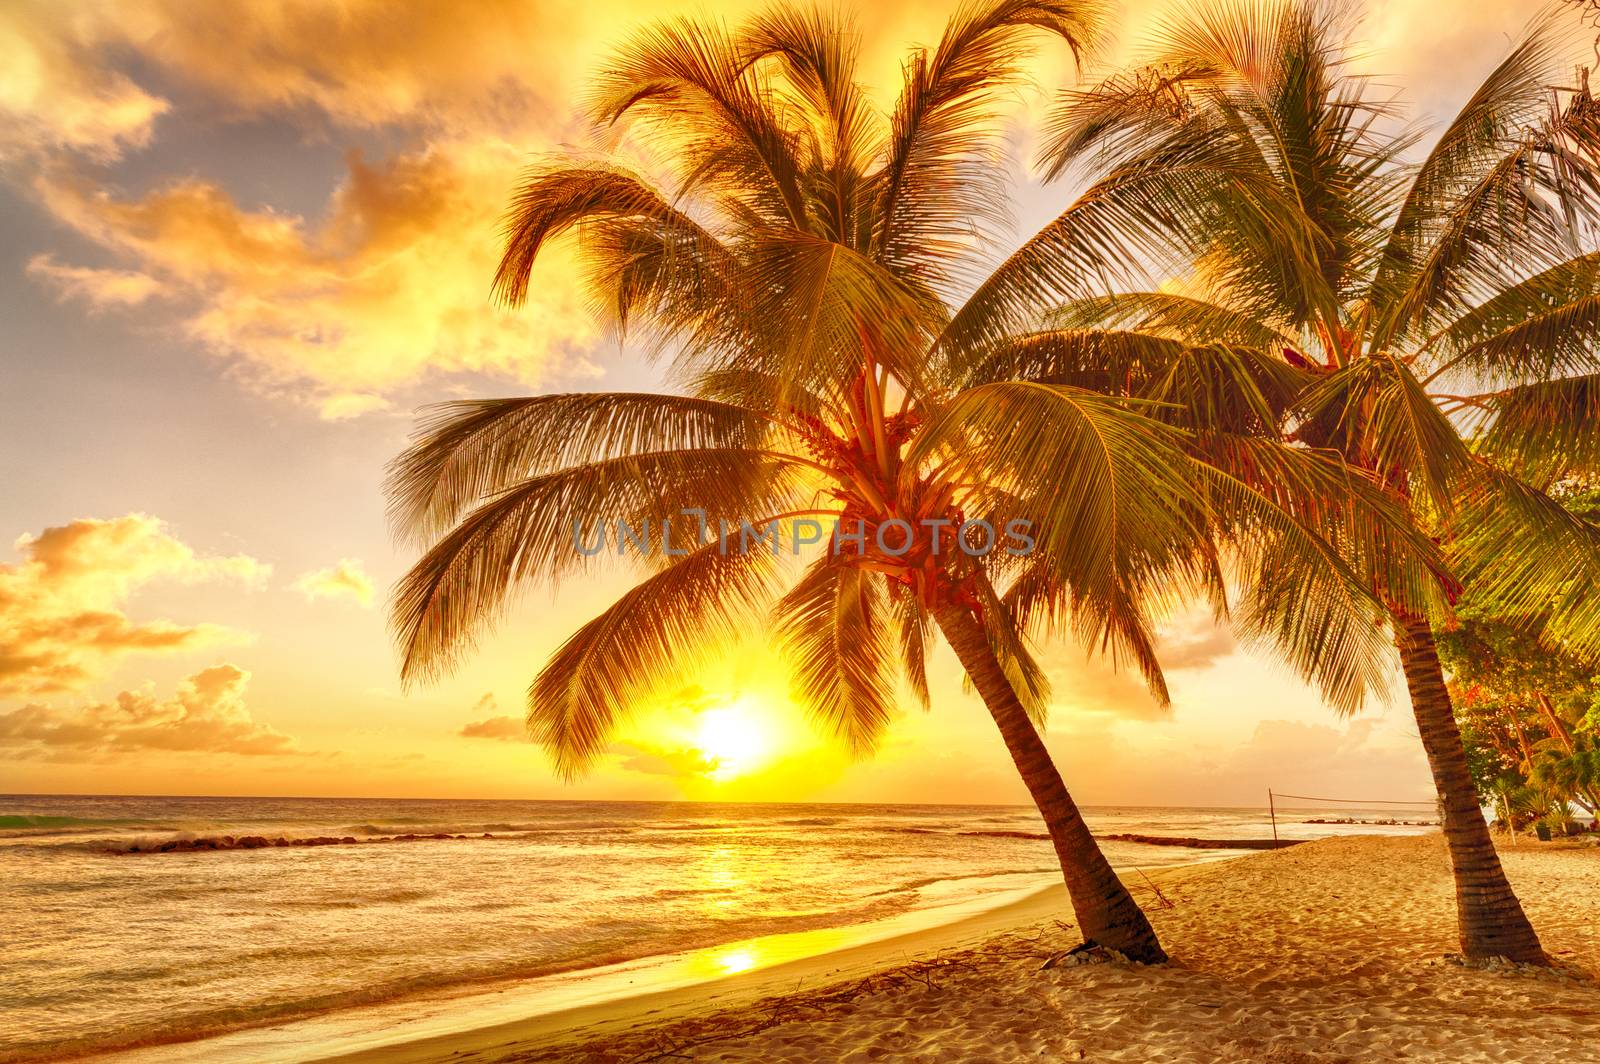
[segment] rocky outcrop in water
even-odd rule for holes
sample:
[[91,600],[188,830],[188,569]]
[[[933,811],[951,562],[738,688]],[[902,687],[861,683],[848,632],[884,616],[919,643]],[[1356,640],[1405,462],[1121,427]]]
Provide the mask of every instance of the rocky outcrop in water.
[[1303,821],[1308,824],[1337,825],[1415,826],[1438,826],[1438,821],[1419,820],[1413,821],[1388,818],[1380,819],[1334,818],[1314,818]]
[[394,835],[359,838],[352,836],[322,836],[295,838],[254,835],[204,837],[173,839],[157,842],[144,841],[131,843],[112,852],[131,854],[184,853],[288,847],[307,847],[341,845],[356,845],[477,838],[492,839],[494,835],[486,832],[480,836],[445,833],[421,834],[407,833]]
[[1209,839],[1185,837],[1170,837],[1135,834],[1109,834],[1096,837],[1101,839],[1161,846],[1175,846],[1202,849],[1225,849],[1268,850],[1295,845],[1309,840],[1291,839]]

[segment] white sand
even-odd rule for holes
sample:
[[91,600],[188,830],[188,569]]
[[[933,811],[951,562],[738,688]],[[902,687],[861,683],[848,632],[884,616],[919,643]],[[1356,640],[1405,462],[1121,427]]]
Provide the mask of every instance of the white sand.
[[1416,838],[1337,838],[1213,865],[1172,870],[1156,878],[1172,907],[1162,909],[1147,888],[1138,891],[1174,961],[1155,968],[1106,964],[1040,970],[1045,958],[1077,941],[1071,929],[1031,911],[1032,924],[971,950],[938,953],[936,960],[826,987],[809,982],[807,992],[720,1011],[691,999],[630,1018],[611,1014],[586,1026],[567,1016],[559,1029],[528,1027],[513,1038],[462,1039],[419,1058],[479,1062],[692,1060],[709,1062],[1038,1061],[1076,1060],[1149,1062],[1526,1061],[1548,1064],[1600,1060],[1600,988],[1589,975],[1600,971],[1600,849],[1531,844],[1502,851],[1507,870],[1552,957],[1570,973],[1472,969],[1443,959],[1456,948],[1452,888],[1440,836]]

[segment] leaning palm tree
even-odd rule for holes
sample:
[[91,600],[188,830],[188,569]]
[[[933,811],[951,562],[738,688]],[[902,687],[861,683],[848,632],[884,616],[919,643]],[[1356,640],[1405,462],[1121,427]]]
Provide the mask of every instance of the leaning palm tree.
[[[1055,174],[1079,165],[1106,176],[1002,266],[949,327],[942,345],[969,363],[968,382],[1015,376],[1111,385],[1113,391],[1169,401],[1165,419],[1194,428],[1263,433],[1296,445],[1336,450],[1380,485],[1415,525],[1448,545],[1457,579],[1579,654],[1600,652],[1600,536],[1542,490],[1567,475],[1593,471],[1600,456],[1600,255],[1594,248],[1600,193],[1600,109],[1584,86],[1558,91],[1563,38],[1554,16],[1539,19],[1415,165],[1404,162],[1421,138],[1398,124],[1393,106],[1347,68],[1349,32],[1332,4],[1269,1],[1195,6],[1163,27],[1150,63],[1068,96],[1052,125],[1047,157]],[[1420,599],[1377,580],[1441,804],[1465,956],[1541,960],[1539,941],[1504,875],[1479,808],[1433,639],[1436,625],[1450,623],[1449,598]],[[1079,278],[1093,266],[1116,272],[1121,293],[1110,299],[1085,290]],[[1162,286],[1140,290],[1140,274]],[[1017,333],[1031,315],[1034,335]]]
[[1354,674],[1376,608],[1350,558],[1378,541],[1409,560],[1426,549],[1344,463],[1238,435],[1232,464],[1279,470],[1271,492],[1196,453],[1193,434],[1149,416],[1143,405],[1077,388],[1010,381],[963,391],[934,348],[1002,199],[994,116],[997,93],[1015,78],[1026,37],[1042,32],[1079,49],[1093,38],[1100,12],[1081,0],[989,0],[958,12],[935,50],[913,54],[894,110],[882,115],[853,81],[854,36],[833,19],[780,7],[734,31],[698,22],[664,23],[633,39],[598,79],[589,110],[598,127],[620,130],[657,176],[623,163],[621,153],[557,159],[531,170],[512,203],[497,290],[512,305],[524,298],[534,262],[557,234],[575,230],[600,313],[668,352],[679,394],[585,393],[446,404],[433,410],[391,472],[392,517],[427,550],[397,589],[393,612],[408,682],[448,669],[521,584],[572,578],[617,555],[595,547],[596,527],[619,522],[656,540],[640,581],[557,650],[528,689],[529,727],[566,776],[592,765],[632,705],[731,641],[770,629],[784,648],[810,711],[856,751],[869,751],[893,718],[902,692],[927,703],[924,665],[934,630],[943,633],[991,715],[1049,831],[1083,936],[1145,962],[1165,958],[1150,925],[1097,847],[1038,733],[1049,693],[1027,646],[1033,635],[1068,626],[1086,645],[1131,659],[1165,698],[1152,632],[1164,603],[1187,592],[1222,599],[1228,579],[1258,582],[1285,565],[1307,574],[1298,604],[1325,617],[1325,637],[1303,647],[1311,666],[1340,678]]

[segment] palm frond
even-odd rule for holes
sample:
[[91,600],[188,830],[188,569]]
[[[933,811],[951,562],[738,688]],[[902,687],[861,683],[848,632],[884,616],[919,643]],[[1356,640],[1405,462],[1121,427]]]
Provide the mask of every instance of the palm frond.
[[1063,328],[1013,334],[985,351],[982,360],[975,363],[961,383],[968,387],[994,382],[1019,379],[1070,385],[1105,394],[1135,394],[1183,354],[1183,344],[1170,339],[1129,330]]
[[1319,379],[1300,399],[1300,412],[1309,419],[1299,430],[1301,437],[1316,446],[1335,447],[1358,464],[1374,469],[1395,490],[1416,491],[1443,512],[1451,509],[1453,481],[1465,472],[1471,457],[1455,426],[1439,409],[1408,367],[1394,358],[1366,358]]
[[824,131],[817,187],[809,193],[811,214],[821,222],[828,239],[866,252],[864,202],[873,187],[869,177],[885,132],[883,120],[855,79],[860,40],[851,21],[840,13],[776,6],[758,15],[741,32],[747,66],[770,58],[779,60],[808,126]]
[[838,400],[869,357],[889,369],[914,396],[931,390],[924,353],[928,337],[942,324],[942,309],[881,264],[840,244],[793,229],[769,229],[753,235],[744,248],[744,279],[749,318],[759,323],[761,343],[734,352],[685,349],[675,362],[676,372],[688,376],[740,366],[773,383]]
[[605,749],[614,731],[640,701],[675,680],[680,681],[712,651],[748,634],[777,589],[782,563],[767,552],[723,550],[713,541],[633,587],[603,613],[583,626],[556,651],[528,689],[528,725],[562,776],[571,778],[586,770]]
[[805,468],[781,455],[740,449],[697,448],[608,458],[530,478],[489,499],[466,516],[410,569],[393,592],[392,623],[401,650],[403,683],[440,674],[472,646],[477,634],[497,621],[514,587],[553,579],[593,566],[605,553],[588,553],[596,530],[624,520],[637,531],[649,520],[659,535],[659,521],[678,519],[678,534],[687,539],[698,523],[682,516],[685,509],[700,509],[713,528],[720,519],[735,525],[759,515],[790,511],[804,498]]
[[992,128],[1000,93],[1019,79],[1027,54],[1025,37],[1041,31],[1066,42],[1080,56],[1096,45],[1108,17],[1102,0],[969,0],[952,17],[938,46],[931,53],[918,51],[906,66],[903,89],[892,114],[892,128],[878,185],[874,255],[889,266],[948,289],[953,280],[952,261],[970,252],[990,228],[1006,219],[999,212],[1006,201],[1000,169],[993,164],[997,146]]
[[740,448],[756,445],[768,423],[753,411],[704,398],[650,393],[603,393],[595,392],[449,402],[426,407],[417,421],[410,446],[389,465],[386,485],[391,523],[399,536],[429,544],[470,507],[533,476],[547,474],[564,468],[642,452]]
[[1547,380],[1501,392],[1492,399],[1493,419],[1481,442],[1482,450],[1500,465],[1548,483],[1571,477],[1600,477],[1600,373],[1581,377]]
[[964,483],[1005,485],[1014,503],[993,513],[996,521],[1028,521],[1035,542],[1033,566],[1048,588],[1049,615],[1070,625],[1081,643],[1145,665],[1150,659],[1138,634],[1149,630],[1142,614],[1152,600],[1177,597],[1205,580],[1209,562],[1205,499],[1197,492],[1182,433],[1131,410],[1115,400],[1068,387],[1026,382],[1000,382],[966,390],[947,404],[908,454],[908,464],[940,457],[944,476]]
[[790,662],[808,713],[859,756],[871,753],[894,714],[896,650],[891,609],[879,576],[844,563],[841,559],[826,553],[811,564],[804,575],[775,606],[773,620],[778,639]]
[[1477,478],[1463,494],[1452,524],[1452,555],[1458,570],[1479,604],[1521,624],[1538,636],[1580,659],[1600,660],[1600,572],[1600,529],[1561,505],[1559,500],[1483,461],[1476,466]]
[[1276,437],[1279,433],[1286,413],[1304,391],[1310,377],[1273,355],[1256,348],[1214,343],[1182,346],[1178,357],[1149,379],[1136,395],[1162,404],[1153,415],[1201,432],[1249,433]]
[[1472,379],[1517,384],[1555,376],[1589,372],[1600,369],[1600,251],[1569,259],[1502,289],[1455,320],[1429,343],[1442,362],[1428,380],[1443,377]]
[[805,140],[781,122],[771,88],[751,76],[740,43],[726,27],[713,22],[679,19],[657,23],[639,31],[630,43],[616,53],[595,82],[590,102],[591,116],[603,126],[636,115],[639,135],[660,140],[664,156],[673,159],[692,187],[709,186],[738,191],[741,204],[769,224],[810,228],[811,220],[801,178],[809,163]]
[[1295,346],[1297,339],[1243,311],[1193,296],[1161,291],[1122,292],[1071,302],[1053,310],[1048,317],[1055,326],[1066,328],[1127,329],[1195,344],[1218,343],[1269,350]]
[[548,242],[570,228],[607,220],[633,219],[645,222],[689,248],[695,249],[721,269],[732,270],[728,254],[714,235],[678,208],[640,176],[612,163],[579,166],[561,165],[533,167],[523,176],[503,225],[505,249],[493,283],[494,292],[506,305],[517,306],[525,299],[533,264]]
[[1378,484],[1334,453],[1285,446],[1258,438],[1213,434],[1200,437],[1201,476],[1213,491],[1218,540],[1239,591],[1233,626],[1244,642],[1269,649],[1298,675],[1317,684],[1328,703],[1341,713],[1354,713],[1369,699],[1385,699],[1394,661],[1386,623],[1391,609],[1424,612],[1442,607],[1446,566],[1428,537],[1416,527],[1408,512]]
[[933,620],[916,597],[908,594],[892,595],[892,607],[898,621],[899,651],[910,693],[924,711],[930,707],[930,694],[927,671],[927,661],[930,651],[934,625]]
[[1295,205],[1271,173],[1262,170],[1254,147],[1242,148],[1213,130],[1199,127],[1184,131],[1160,151],[1104,176],[998,266],[955,313],[937,342],[942,357],[959,364],[1064,303],[1099,297],[1111,289],[1134,287],[1144,276],[1177,273],[1193,255],[1207,248],[1221,229],[1254,233],[1259,244],[1276,248],[1273,254],[1309,264],[1316,260]]
[[1378,346],[1453,313],[1458,314],[1513,279],[1507,271],[1533,272],[1575,251],[1568,239],[1570,228],[1562,203],[1572,196],[1566,179],[1552,175],[1543,157],[1561,137],[1547,122],[1551,87],[1564,72],[1560,65],[1568,45],[1560,31],[1557,13],[1552,8],[1539,17],[1501,63],[1483,81],[1420,164],[1390,228],[1391,233],[1377,265],[1369,299],[1379,309]]
[[[1026,630],[1011,613],[1004,598],[998,593],[983,570],[979,569],[974,573],[973,582],[979,607],[978,615],[994,654],[1024,709],[1036,725],[1042,729],[1047,720],[1051,689],[1047,678],[1028,647]],[[971,678],[965,677],[964,686],[971,690]]]

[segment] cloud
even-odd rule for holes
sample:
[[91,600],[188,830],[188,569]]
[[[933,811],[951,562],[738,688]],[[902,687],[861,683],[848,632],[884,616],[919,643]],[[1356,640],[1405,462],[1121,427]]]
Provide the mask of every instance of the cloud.
[[261,755],[295,753],[292,738],[254,719],[243,698],[252,674],[233,665],[225,664],[198,671],[180,683],[173,697],[158,700],[148,685],[136,691],[122,691],[111,701],[89,705],[73,711],[59,711],[44,704],[30,704],[0,715],[0,745],[27,752],[100,754],[129,749]]
[[[97,309],[138,307],[161,295],[174,330],[225,362],[240,382],[258,393],[303,404],[333,421],[400,406],[442,377],[487,373],[531,390],[596,374],[589,355],[599,338],[571,253],[558,247],[540,265],[528,304],[514,313],[490,304],[488,286],[498,260],[500,220],[517,176],[534,152],[551,149],[579,133],[573,102],[577,85],[631,22],[656,15],[652,4],[598,9],[536,3],[450,5],[292,0],[278,5],[228,9],[179,3],[14,4],[0,11],[0,47],[10,64],[0,89],[0,152],[27,161],[16,169],[48,213],[113,260],[109,267],[38,255],[28,271],[38,284]],[[157,116],[222,122],[216,142],[225,144],[229,120],[291,124],[313,141],[349,140],[349,131],[383,131],[382,143],[405,147],[380,159],[349,154],[343,177],[313,217],[269,206],[242,206],[222,184],[197,175],[193,167],[130,196],[85,167],[160,143]]]
[[[47,212],[112,260],[110,265],[39,256],[30,275],[57,294],[98,308],[139,306],[159,294],[174,330],[227,363],[239,381],[261,394],[296,401],[335,421],[383,410],[455,376],[486,373],[532,389],[596,374],[591,355],[599,339],[573,253],[557,245],[540,261],[527,306],[513,313],[490,305],[487,288],[498,259],[500,221],[518,174],[534,155],[587,136],[575,103],[587,78],[636,25],[671,13],[645,0],[586,6],[529,2],[461,5],[289,0],[268,8],[167,3],[7,4],[8,56],[22,73],[0,104],[0,124],[25,127],[20,173]],[[342,180],[315,214],[238,202],[227,187],[203,176],[205,163],[147,167],[158,178],[127,194],[83,162],[113,160],[136,148],[161,152],[157,116],[215,123],[217,151],[226,151],[229,121],[288,125],[313,142],[361,142],[404,146],[380,159],[350,154]],[[910,20],[911,5],[866,14],[873,69],[894,79],[907,30],[936,34],[942,10]],[[727,1],[701,11],[739,17],[754,5]]]
[[142,89],[125,74],[102,62],[103,52],[123,36],[121,30],[88,10],[70,5],[25,2],[0,5],[0,54],[6,57],[5,77],[0,77],[0,158],[63,151],[80,153],[102,163],[117,158],[126,150],[148,144],[156,119],[170,108],[168,102]]
[[[1248,741],[1227,755],[1225,762],[1229,774],[1269,777],[1275,772],[1283,774],[1290,765],[1294,773],[1303,777],[1313,777],[1347,766],[1356,755],[1371,758],[1393,754],[1374,745],[1374,719],[1357,718],[1340,727],[1278,719],[1259,721]],[[1414,749],[1399,752],[1408,761],[1416,761]]]
[[[531,741],[524,721],[508,715],[492,715],[467,724],[458,733],[461,737],[513,741]],[[485,713],[494,714],[499,707],[493,693],[487,693],[474,704],[472,711],[475,715]]]
[[[474,4],[420,3],[396,5],[378,0],[281,0],[270,5],[196,5],[185,0],[156,0],[134,5],[105,0],[68,5],[24,0],[0,6],[0,43],[12,66],[0,88],[0,115],[16,127],[16,147],[78,151],[108,160],[149,142],[157,118],[196,98],[221,104],[237,118],[282,113],[311,128],[368,129],[397,126],[450,136],[465,130],[499,136],[525,135],[534,127],[559,134],[570,116],[574,85],[640,21],[671,14],[650,0],[620,0],[598,5],[554,4],[532,0]],[[697,6],[702,10],[746,13],[758,5],[736,2]],[[136,81],[161,86],[159,96]]]
[[74,299],[87,303],[92,310],[136,306],[163,294],[167,286],[157,279],[138,271],[69,266],[58,263],[52,255],[35,255],[27,265],[27,274],[54,287],[62,299]]
[[[174,0],[134,4],[86,1],[74,4],[16,2],[0,6],[0,51],[9,62],[0,86],[0,148],[49,214],[115,261],[108,266],[37,255],[28,270],[38,283],[96,309],[143,307],[159,295],[174,331],[226,362],[240,382],[262,394],[298,402],[335,421],[403,405],[422,388],[471,374],[489,374],[533,389],[594,374],[595,330],[572,253],[558,246],[541,262],[528,306],[513,314],[489,305],[486,291],[497,259],[500,218],[519,170],[535,155],[585,138],[577,104],[588,76],[642,22],[691,11],[736,21],[762,5],[735,0],[668,6],[642,0],[583,5],[524,2],[396,5],[375,0],[289,0],[271,5],[200,5]],[[381,159],[350,155],[342,178],[316,210],[241,204],[225,185],[205,177],[206,154],[163,166],[161,126],[205,123],[214,155],[229,151],[230,125],[273,124],[317,143],[381,145]],[[856,11],[863,47],[863,78],[881,103],[889,103],[909,44],[935,40],[954,4],[897,1]],[[1435,61],[1405,33],[1435,16],[1424,0],[1385,4],[1374,32],[1399,55],[1401,73]],[[1490,27],[1520,24],[1510,0],[1474,8],[1475,55],[1501,47]],[[133,193],[119,192],[102,165],[138,150],[154,156]],[[1175,2],[1139,0],[1122,21],[1130,39]],[[1049,85],[1068,77],[1064,47],[1042,48],[1036,70]],[[1427,80],[1428,91],[1461,93],[1460,75]]]
[[1239,648],[1231,631],[1208,616],[1191,614],[1161,633],[1157,649],[1159,659],[1166,670],[1203,669],[1232,654]]
[[[1137,669],[1128,661],[1115,663],[1103,655],[1084,655],[1074,647],[1059,644],[1047,647],[1038,657],[1051,682],[1056,705],[1072,711],[1106,714],[1129,720],[1157,721],[1169,718],[1171,711],[1158,705]],[[1156,652],[1170,683],[1174,672],[1207,669],[1239,649],[1231,631],[1215,622],[1208,612],[1190,609],[1157,631]]]
[[704,778],[717,769],[718,761],[702,752],[686,747],[669,747],[638,741],[611,743],[610,752],[620,757],[618,764],[622,769],[649,775],[665,776],[679,779]]
[[505,714],[466,724],[459,733],[462,737],[494,739],[512,741],[526,741],[528,737],[525,722]]
[[499,220],[523,156],[505,143],[442,143],[373,163],[354,152],[323,216],[315,221],[269,208],[245,209],[217,184],[189,176],[128,199],[58,171],[35,179],[35,191],[52,216],[130,267],[106,272],[39,259],[32,275],[64,296],[102,307],[161,292],[175,300],[180,330],[199,346],[228,361],[242,381],[259,392],[312,404],[325,419],[342,419],[385,408],[396,396],[438,374],[487,373],[534,388],[551,380],[593,376],[587,355],[599,338],[568,249],[558,245],[540,267],[528,304],[515,312],[491,305],[488,290],[499,255]]
[[16,540],[21,562],[0,566],[0,696],[28,696],[75,689],[87,683],[113,659],[134,652],[176,652],[241,638],[239,633],[210,624],[181,624],[166,620],[136,622],[123,611],[129,599],[144,586],[163,579],[192,584],[222,580],[250,587],[263,587],[271,568],[248,555],[203,556],[170,534],[160,519],[137,513],[113,519],[82,519]]
[[294,582],[293,587],[304,595],[309,601],[350,599],[364,608],[371,608],[374,601],[374,585],[359,559],[342,558],[336,566],[305,573]]

